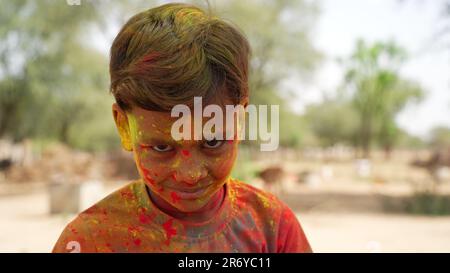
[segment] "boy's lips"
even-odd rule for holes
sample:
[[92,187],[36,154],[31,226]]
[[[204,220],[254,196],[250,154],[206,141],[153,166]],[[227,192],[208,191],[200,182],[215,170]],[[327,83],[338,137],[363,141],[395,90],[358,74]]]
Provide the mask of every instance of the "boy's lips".
[[189,200],[196,199],[202,196],[206,191],[209,187],[211,185],[209,185],[199,188],[181,188],[183,189],[177,188],[170,188],[170,190],[171,190],[177,193],[177,194],[181,199],[185,199]]

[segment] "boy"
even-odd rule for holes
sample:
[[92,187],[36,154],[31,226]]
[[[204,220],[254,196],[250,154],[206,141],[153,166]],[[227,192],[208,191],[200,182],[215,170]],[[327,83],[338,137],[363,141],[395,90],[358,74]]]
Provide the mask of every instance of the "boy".
[[55,246],[52,252],[310,252],[311,248],[299,223],[291,210],[274,196],[229,177],[237,153],[238,139],[224,140],[211,137],[207,139],[175,141],[171,134],[171,129],[176,119],[170,115],[172,107],[179,104],[186,104],[192,107],[193,97],[201,97],[206,104],[230,105],[248,105],[248,82],[247,77],[250,48],[246,39],[236,27],[191,5],[174,3],[160,6],[135,15],[124,25],[112,44],[110,66],[111,90],[117,102],[112,106],[114,119],[118,129],[123,148],[132,152],[141,178],[118,190],[82,213],[66,227]]

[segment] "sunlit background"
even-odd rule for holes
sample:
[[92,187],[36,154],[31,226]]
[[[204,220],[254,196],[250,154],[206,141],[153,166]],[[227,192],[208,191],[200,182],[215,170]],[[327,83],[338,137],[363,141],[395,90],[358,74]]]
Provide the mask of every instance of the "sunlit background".
[[[327,0],[317,1],[295,0],[272,1],[266,0],[209,0],[209,9],[240,26],[252,45],[250,88],[252,104],[280,105],[280,148],[273,152],[260,152],[258,142],[243,142],[233,175],[254,186],[271,191],[295,210],[315,252],[450,252],[450,0]],[[121,25],[133,14],[169,1],[133,0],[128,1],[46,0],[1,1],[0,16],[0,252],[49,252],[65,226],[75,215],[138,176],[131,155],[121,150],[111,113],[113,98],[109,93],[108,55],[110,46]],[[205,7],[206,1],[186,1]]]

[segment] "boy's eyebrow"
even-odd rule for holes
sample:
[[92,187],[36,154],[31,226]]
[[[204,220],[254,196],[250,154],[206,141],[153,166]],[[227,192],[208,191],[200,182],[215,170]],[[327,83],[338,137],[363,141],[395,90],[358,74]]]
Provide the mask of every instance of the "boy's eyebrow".
[[[200,141],[196,140],[184,140],[178,141],[174,140],[170,135],[168,138],[162,138],[156,137],[152,136],[154,137],[150,137],[146,138],[146,137],[141,138],[141,145],[144,144],[155,144],[153,143],[161,144],[159,143],[169,144],[173,146],[180,146],[189,142],[190,144],[194,145]],[[199,140],[202,141],[204,140]]]
[[143,137],[141,138],[141,142],[150,143],[166,143],[177,144],[177,143],[171,136],[167,138],[149,137]]

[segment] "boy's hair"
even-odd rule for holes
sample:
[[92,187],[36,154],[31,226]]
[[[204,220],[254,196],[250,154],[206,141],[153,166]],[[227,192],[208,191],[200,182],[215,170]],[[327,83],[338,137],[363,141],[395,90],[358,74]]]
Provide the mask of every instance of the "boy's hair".
[[235,104],[242,103],[243,99],[248,98],[248,64],[250,52],[249,42],[237,27],[216,17],[193,5],[177,3],[170,3],[134,15],[122,28],[112,44],[110,55],[110,69],[111,83],[110,90],[120,107],[124,110],[128,110],[135,106],[154,111],[169,111],[174,105],[183,103],[192,106],[194,96],[200,96],[206,102],[218,99],[229,98]]

